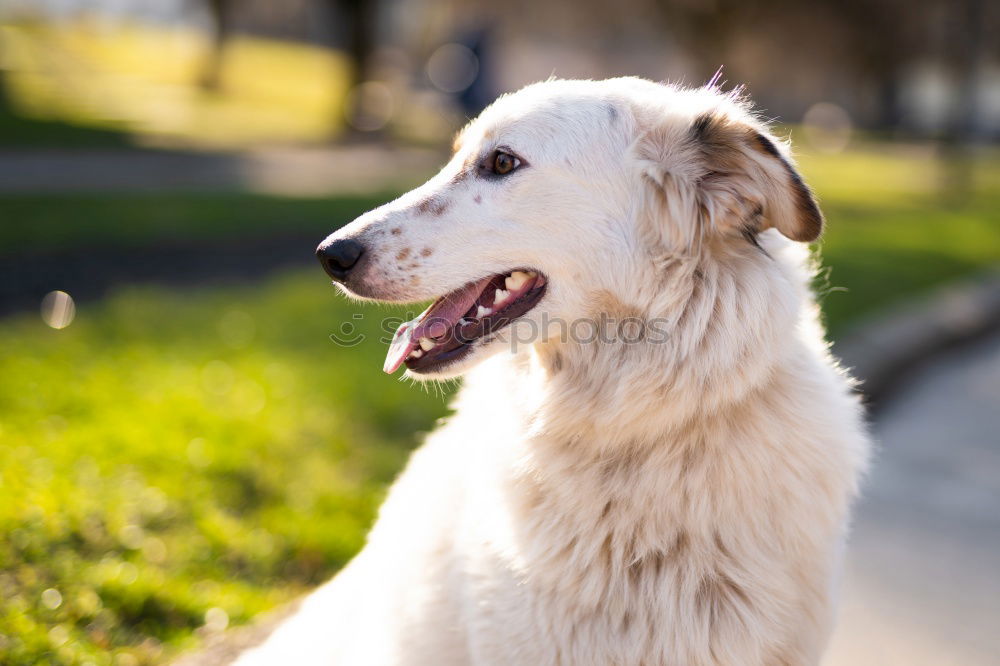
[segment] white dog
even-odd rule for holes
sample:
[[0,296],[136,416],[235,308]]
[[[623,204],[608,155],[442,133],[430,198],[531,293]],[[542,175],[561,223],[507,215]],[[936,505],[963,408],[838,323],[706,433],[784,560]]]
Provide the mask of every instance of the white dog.
[[385,366],[390,373],[403,363],[414,379],[467,375],[452,418],[426,440],[393,487],[364,549],[340,574],[313,594],[264,644],[244,654],[239,664],[444,665],[793,666],[818,663],[831,629],[848,514],[870,447],[849,379],[829,356],[809,286],[812,273],[806,244],[821,235],[822,215],[782,144],[735,95],[626,78],[604,81],[546,81],[501,98],[461,133],[452,160],[429,183],[355,220],[322,243],[318,253],[327,271],[353,296],[392,302],[436,301],[421,317],[400,327]]

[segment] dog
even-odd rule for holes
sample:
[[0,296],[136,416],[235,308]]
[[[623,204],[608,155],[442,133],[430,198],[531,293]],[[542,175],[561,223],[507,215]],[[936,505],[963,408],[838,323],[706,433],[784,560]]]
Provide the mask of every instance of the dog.
[[399,327],[383,368],[423,380],[466,376],[451,418],[416,451],[389,493],[363,551],[334,579],[314,592],[262,645],[243,654],[238,664],[450,665],[793,666],[818,664],[832,627],[849,513],[868,459],[869,439],[851,379],[830,355],[810,286],[815,267],[807,244],[819,238],[825,221],[783,142],[755,115],[742,93],[621,78],[602,81],[549,80],[500,98],[459,134],[450,162],[426,184],[346,225],[319,245],[318,256],[329,276],[351,297],[399,303],[435,300],[420,317]]

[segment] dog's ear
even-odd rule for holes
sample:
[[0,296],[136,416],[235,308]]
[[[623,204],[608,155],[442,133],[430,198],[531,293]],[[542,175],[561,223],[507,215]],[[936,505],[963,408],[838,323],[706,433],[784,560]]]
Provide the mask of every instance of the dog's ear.
[[823,217],[812,193],[795,169],[782,144],[750,123],[724,112],[707,112],[698,116],[685,131],[654,130],[643,137],[638,146],[644,166],[644,174],[656,190],[656,194],[672,213],[672,226],[694,223],[695,228],[680,229],[683,239],[690,243],[694,235],[715,232],[746,237],[755,243],[756,234],[772,226],[794,241],[812,242],[821,236]]

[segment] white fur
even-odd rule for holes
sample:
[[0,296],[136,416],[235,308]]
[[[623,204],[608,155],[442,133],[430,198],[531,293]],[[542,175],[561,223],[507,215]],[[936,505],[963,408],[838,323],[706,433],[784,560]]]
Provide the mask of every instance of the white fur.
[[[468,374],[451,419],[428,438],[396,481],[362,552],[335,578],[315,592],[264,645],[243,655],[238,664],[460,665],[553,665],[790,666],[817,664],[830,631],[849,508],[867,457],[868,441],[848,378],[829,356],[809,287],[812,272],[806,247],[785,237],[797,235],[788,153],[736,98],[709,88],[687,90],[632,78],[603,81],[547,81],[500,99],[464,130],[459,150],[441,173],[422,187],[362,217],[335,235],[363,241],[367,260],[351,290],[364,297],[401,302],[434,298],[485,275],[529,266],[545,273],[549,292],[525,320],[634,316],[665,321],[670,336],[665,344],[583,343],[560,339],[557,325],[548,326],[549,337],[510,353],[503,338],[485,343],[446,375]],[[742,145],[732,147],[740,173],[719,172],[692,138],[692,124],[707,112],[726,127],[762,133],[777,145],[780,157]],[[466,170],[499,145],[524,158],[525,166],[503,179],[487,179]],[[737,231],[743,205],[757,200],[759,248]]]

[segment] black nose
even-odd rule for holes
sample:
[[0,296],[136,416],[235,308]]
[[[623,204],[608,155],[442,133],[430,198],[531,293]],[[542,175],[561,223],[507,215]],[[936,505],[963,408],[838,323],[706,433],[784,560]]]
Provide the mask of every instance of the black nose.
[[321,245],[317,250],[317,256],[327,274],[336,281],[342,282],[346,280],[350,271],[357,263],[364,251],[364,247],[358,242],[352,239],[341,239],[328,244]]

